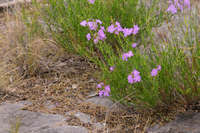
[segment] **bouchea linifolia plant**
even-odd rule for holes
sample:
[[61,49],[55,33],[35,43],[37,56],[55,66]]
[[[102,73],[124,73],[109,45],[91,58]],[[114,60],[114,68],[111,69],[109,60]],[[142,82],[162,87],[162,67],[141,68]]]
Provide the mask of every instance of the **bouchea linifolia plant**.
[[[152,0],[151,3],[146,4],[146,1],[138,0],[52,0],[48,0],[42,8],[39,8],[42,18],[46,25],[47,31],[51,33],[51,37],[67,51],[78,54],[90,60],[100,68],[101,74],[100,82],[97,86],[100,97],[109,97],[114,100],[119,101],[124,104],[134,106],[140,108],[151,108],[155,109],[158,107],[171,105],[175,101],[186,103],[190,103],[198,99],[199,93],[199,69],[200,65],[199,56],[199,20],[194,17],[178,25],[182,28],[186,26],[185,30],[179,30],[183,35],[183,39],[177,40],[175,32],[172,27],[169,31],[174,36],[167,39],[171,41],[164,41],[160,44],[152,39],[154,37],[151,29],[161,26],[165,21],[170,22],[173,17],[180,15],[184,15],[185,10],[191,9],[190,0],[172,0],[166,1],[165,6],[161,8],[159,4],[160,0]],[[195,37],[195,39],[190,38]]]

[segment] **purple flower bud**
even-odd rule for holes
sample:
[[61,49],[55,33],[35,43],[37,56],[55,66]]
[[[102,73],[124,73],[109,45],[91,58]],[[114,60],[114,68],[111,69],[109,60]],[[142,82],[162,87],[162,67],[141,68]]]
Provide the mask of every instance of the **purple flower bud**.
[[132,46],[132,48],[135,48],[137,45],[137,43],[133,43]]
[[161,65],[158,65],[157,70],[160,71],[161,69]]
[[158,70],[156,69],[152,69],[151,74],[152,77],[156,76],[158,72]]
[[138,33],[139,29],[138,25],[134,25],[133,32],[134,36],[135,35]]
[[110,71],[114,71],[114,68],[116,67],[112,66],[110,67]]

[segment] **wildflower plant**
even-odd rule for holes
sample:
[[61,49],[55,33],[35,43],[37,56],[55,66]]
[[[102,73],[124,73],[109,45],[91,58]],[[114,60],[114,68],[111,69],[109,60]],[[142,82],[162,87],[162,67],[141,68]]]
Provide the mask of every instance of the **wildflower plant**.
[[[162,46],[152,39],[153,37],[152,28],[160,25],[166,20],[170,19],[170,14],[176,15],[179,11],[183,11],[186,7],[190,9],[190,0],[169,0],[168,7],[160,10],[158,4],[159,0],[152,0],[151,6],[146,6],[145,3],[139,0],[61,0],[57,1],[53,0],[48,0],[46,7],[41,10],[43,18],[47,25],[52,37],[69,52],[76,53],[89,59],[99,66],[101,73],[101,80],[102,82],[97,85],[100,97],[108,96],[114,100],[118,100],[123,103],[129,105],[134,105],[135,107],[152,108],[169,105],[177,100],[184,99],[184,102],[191,102],[199,96],[200,86],[199,82],[200,66],[199,55],[200,57],[200,47],[198,38],[199,24],[191,24],[187,31],[181,30],[179,31],[184,31],[184,39],[177,41],[176,36],[169,41],[163,42],[165,47]],[[183,51],[183,47],[187,45],[192,45],[189,56]],[[195,38],[191,41],[190,37],[194,35],[195,33]],[[185,23],[187,27],[189,23],[193,23],[193,21]],[[169,31],[173,34],[177,32],[170,30]]]

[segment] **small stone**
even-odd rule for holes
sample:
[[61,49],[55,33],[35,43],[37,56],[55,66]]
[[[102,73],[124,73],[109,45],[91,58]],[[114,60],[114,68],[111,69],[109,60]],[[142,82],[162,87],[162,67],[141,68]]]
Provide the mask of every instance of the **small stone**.
[[89,102],[97,105],[102,106],[109,108],[112,107],[113,103],[114,104],[111,100],[106,97],[100,97],[96,96],[98,97],[93,97],[86,100],[85,102]]
[[86,114],[81,112],[78,112],[73,115],[80,119],[80,121],[81,121],[85,123],[91,123],[92,122],[90,116]]

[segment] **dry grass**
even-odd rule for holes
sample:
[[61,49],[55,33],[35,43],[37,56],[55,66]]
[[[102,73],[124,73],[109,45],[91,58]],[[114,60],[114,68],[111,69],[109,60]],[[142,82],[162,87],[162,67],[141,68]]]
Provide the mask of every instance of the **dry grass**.
[[[47,71],[49,71],[49,63],[47,59],[48,55],[52,57],[52,60],[56,60],[60,53],[61,55],[62,50],[47,40],[45,41],[41,38],[40,37],[36,37],[32,38],[29,34],[29,29],[27,29],[21,19],[21,15],[20,9],[16,8],[18,9],[11,9],[14,11],[8,11],[4,13],[2,13],[2,19],[4,19],[0,22],[2,23],[0,35],[0,44],[1,54],[0,52],[1,57],[3,57],[0,61],[0,66],[1,64],[0,71],[0,79],[2,84],[0,85],[3,89],[6,86],[15,86],[17,82],[18,82],[26,77],[38,75]],[[15,14],[12,13],[15,12]]]

